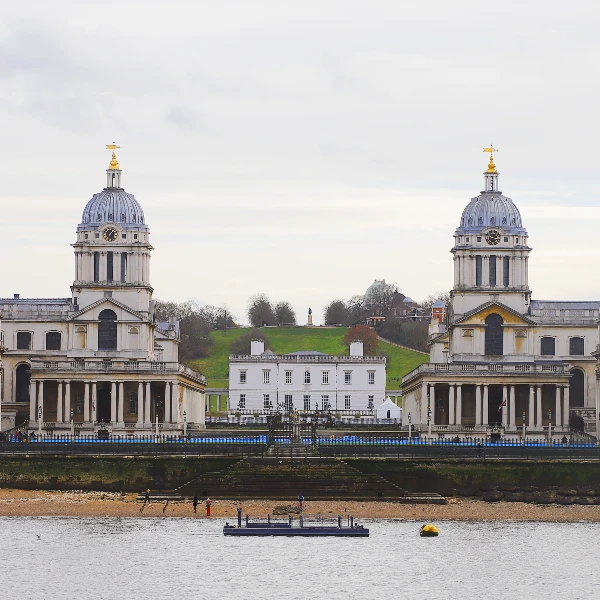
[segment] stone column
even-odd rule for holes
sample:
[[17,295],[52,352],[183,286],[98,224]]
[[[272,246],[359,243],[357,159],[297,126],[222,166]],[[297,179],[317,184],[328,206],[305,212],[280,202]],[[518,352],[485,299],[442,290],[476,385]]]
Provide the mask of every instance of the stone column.
[[455,388],[454,384],[450,384],[449,389],[449,414],[448,425],[455,425]]
[[460,270],[459,257],[455,255],[454,258],[454,277],[455,285],[460,286],[461,283],[460,278]]
[[92,403],[91,419],[92,423],[95,423],[97,419],[97,382],[93,380],[92,385],[92,400],[91,405]]
[[171,423],[171,386],[170,382],[166,382],[165,385],[165,395],[164,393],[165,400],[164,423]]
[[482,419],[482,425],[488,426],[489,422],[489,387],[486,383],[483,386],[483,396]]
[[561,427],[562,423],[562,417],[561,394],[561,386],[556,384],[555,397],[555,419],[554,423],[556,427]]
[[65,388],[64,411],[64,417],[66,422],[70,422],[71,418],[71,380],[67,380],[65,383]]
[[536,425],[541,428],[543,427],[542,404],[542,385],[537,385],[537,395],[536,418]]
[[475,416],[476,414],[475,421],[476,425],[482,425],[482,404],[481,385],[476,385],[475,394]]
[[456,424],[461,426],[462,422],[462,384],[457,384],[456,389]]
[[172,419],[174,423],[182,423],[182,416],[180,408],[179,399],[179,386],[178,382],[174,382],[172,386]]
[[505,428],[507,425],[507,416],[508,410],[507,412],[508,404],[508,389],[506,385],[503,385],[502,405],[502,424]]
[[146,381],[145,400],[145,413],[144,424],[151,424],[151,383]]
[[482,285],[485,286],[489,286],[489,259],[487,255],[483,255],[482,258]]
[[34,380],[30,380],[30,415],[29,419],[31,423],[37,420],[36,405],[37,399],[36,393],[37,395],[37,382]]
[[[426,419],[427,415],[426,416],[428,405],[428,383],[422,383],[422,387],[420,408],[419,412],[421,416],[421,423],[426,423]],[[206,401],[207,394],[205,394],[205,403]],[[209,412],[206,409],[205,407],[205,412]],[[412,418],[415,419],[416,415]]]
[[137,412],[137,417],[138,415],[137,421],[138,425],[144,424],[143,423],[144,404],[143,399],[143,383],[139,381],[138,385],[138,389]]
[[570,389],[568,384],[563,387],[563,422],[565,427],[569,427],[569,411],[570,393]]
[[117,418],[117,387],[116,382],[113,381],[111,384],[111,422],[116,424]]
[[535,413],[535,385],[530,385],[529,403],[528,412],[528,427],[532,429],[535,425],[535,421],[534,417]]
[[64,423],[63,414],[63,382],[58,380],[57,391],[57,423]]
[[510,385],[509,406],[509,424],[512,426],[516,426],[516,396],[515,385]]
[[38,391],[38,414],[40,411],[40,407],[41,409],[41,417],[42,423],[44,420],[44,382],[42,379],[40,382],[39,380]]
[[124,382],[120,381],[119,383],[118,402],[118,414],[117,418],[119,423],[124,423],[124,407],[126,399],[125,400],[124,386]]
[[431,422],[430,420],[432,427],[435,423],[435,384],[434,384],[430,386],[430,397],[429,402],[430,402],[429,406],[431,410]]
[[84,412],[83,419],[86,423],[90,421],[90,396],[89,392],[90,388],[90,382],[84,381]]

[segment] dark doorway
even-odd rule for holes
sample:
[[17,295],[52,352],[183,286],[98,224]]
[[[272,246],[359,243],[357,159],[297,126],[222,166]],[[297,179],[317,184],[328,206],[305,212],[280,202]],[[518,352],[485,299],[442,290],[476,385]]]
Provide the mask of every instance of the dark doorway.
[[21,425],[26,422],[29,418],[28,414],[24,412],[17,412],[15,418],[15,427],[17,427]]
[[16,372],[16,402],[29,402],[30,398],[30,383],[31,373],[29,365],[25,364],[22,364],[17,367]]
[[97,393],[97,404],[96,417],[97,421],[111,422],[111,394],[110,383],[102,383],[98,384]]
[[151,392],[151,398],[154,398],[154,408],[152,417],[154,423],[157,416],[159,423],[163,423],[164,421],[165,402],[164,399],[164,388],[156,388],[152,385]]
[[571,371],[571,376],[569,388],[569,404],[571,408],[579,408],[584,406],[584,394],[585,376],[582,370],[576,368]]
[[109,309],[105,309],[100,312],[99,317],[98,342],[98,350],[117,350],[117,324],[116,322],[117,316],[115,312]]
[[435,386],[435,404],[433,417],[435,425],[448,425],[449,421],[449,386],[445,385],[438,385]]
[[485,320],[486,327],[485,334],[485,355],[499,356],[503,354],[503,320],[501,316],[497,314],[490,314]]
[[501,407],[503,394],[503,390],[502,386],[494,385],[490,385],[488,393],[488,425],[500,425],[502,422],[502,409]]

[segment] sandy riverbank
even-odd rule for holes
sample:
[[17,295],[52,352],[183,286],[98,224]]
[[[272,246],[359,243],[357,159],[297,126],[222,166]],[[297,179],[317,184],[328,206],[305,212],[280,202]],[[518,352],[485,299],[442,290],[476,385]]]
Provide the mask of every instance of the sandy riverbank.
[[[326,502],[307,499],[304,516],[334,518],[337,514],[346,515],[351,514],[357,518],[410,519],[434,521],[447,520],[518,520],[564,522],[585,521],[600,522],[600,506],[582,506],[540,505],[504,502],[492,503],[469,499],[451,499],[449,505],[405,505],[392,502],[346,502],[342,501]],[[192,505],[186,502],[165,504],[154,502],[140,512],[141,503],[137,502],[134,494],[91,492],[55,492],[0,489],[0,516],[62,516],[85,517],[173,517],[206,518],[203,504],[199,506],[197,514],[193,513]],[[212,517],[236,519],[236,506],[242,505],[245,514],[260,518],[272,512],[275,506],[290,503],[290,499],[278,501],[260,501],[256,500],[234,501],[216,499],[212,507]]]

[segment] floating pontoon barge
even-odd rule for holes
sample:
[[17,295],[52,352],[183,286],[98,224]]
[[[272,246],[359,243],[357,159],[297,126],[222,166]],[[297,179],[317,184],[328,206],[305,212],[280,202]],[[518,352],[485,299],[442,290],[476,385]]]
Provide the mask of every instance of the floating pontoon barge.
[[267,522],[259,522],[251,523],[246,515],[244,527],[242,524],[242,509],[238,507],[238,520],[237,527],[227,524],[223,527],[223,534],[231,536],[298,536],[313,537],[317,536],[340,537],[369,537],[369,529],[357,524],[352,516],[348,517],[348,526],[342,526],[342,517],[338,515],[338,521],[337,526],[327,525],[304,525],[303,515],[298,519],[298,526],[294,526],[292,515],[287,522],[278,521],[272,522],[269,514]]

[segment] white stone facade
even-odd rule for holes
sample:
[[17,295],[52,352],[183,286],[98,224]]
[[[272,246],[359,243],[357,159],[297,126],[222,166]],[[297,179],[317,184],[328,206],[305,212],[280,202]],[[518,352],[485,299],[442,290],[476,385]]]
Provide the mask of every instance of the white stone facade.
[[107,187],[86,205],[73,247],[75,254],[75,277],[69,298],[51,299],[0,299],[1,372],[0,390],[1,426],[4,431],[29,420],[29,428],[43,432],[64,433],[73,430],[89,433],[102,429],[117,434],[144,434],[159,428],[165,433],[183,429],[184,419],[190,428],[205,426],[204,377],[178,363],[179,326],[177,322],[157,322],[154,317],[150,276],[150,234],[141,208],[134,197],[120,187],[121,171],[114,155],[107,173]]
[[386,381],[385,358],[377,356],[362,356],[362,343],[352,344],[350,356],[333,356],[311,351],[306,351],[283,355],[276,355],[264,352],[264,343],[253,342],[252,355],[234,355],[229,357],[229,412],[261,415],[279,411],[330,412],[348,415],[357,413],[364,414],[373,414],[376,407],[384,402]]

